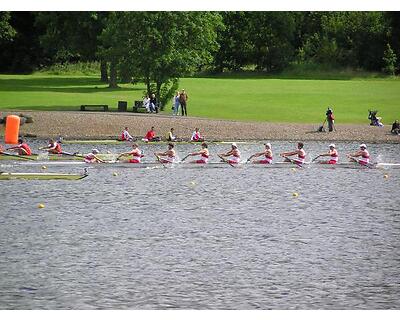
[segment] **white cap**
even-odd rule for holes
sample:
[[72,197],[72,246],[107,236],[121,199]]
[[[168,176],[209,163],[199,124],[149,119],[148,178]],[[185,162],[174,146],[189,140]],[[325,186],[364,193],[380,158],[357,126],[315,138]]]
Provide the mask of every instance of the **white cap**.
[[232,143],[231,145],[232,147],[236,147],[237,149],[237,144],[236,143]]
[[271,148],[271,144],[269,143],[264,143],[264,145],[269,147],[270,148]]
[[358,147],[363,148],[367,149],[365,148],[367,148],[366,144],[362,144]]
[[335,148],[335,143],[334,145],[333,143],[328,146],[331,147]]
[[94,154],[98,154],[99,152],[99,150],[97,149],[92,149],[92,153]]

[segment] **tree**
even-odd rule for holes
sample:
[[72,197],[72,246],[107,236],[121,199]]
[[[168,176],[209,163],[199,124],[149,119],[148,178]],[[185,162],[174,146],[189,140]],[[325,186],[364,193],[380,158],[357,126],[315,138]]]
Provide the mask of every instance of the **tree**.
[[[99,58],[97,53],[99,44],[98,36],[103,31],[105,20],[108,14],[107,12],[39,12],[36,16],[36,24],[44,29],[44,33],[40,35],[40,41],[46,55],[52,58],[50,63],[59,63],[83,61],[94,61]],[[101,66],[101,79],[107,82],[107,69],[103,62],[100,58]]]
[[8,42],[12,40],[16,34],[16,32],[14,28],[10,25],[10,22],[11,16],[9,12],[1,12],[0,10],[0,44],[2,44]]
[[120,74],[128,74],[134,79],[139,79],[145,82],[148,93],[152,92],[153,88],[158,99],[164,103],[169,97],[160,95],[164,92],[170,92],[169,88],[162,88],[174,83],[174,79],[193,74],[201,65],[210,63],[212,59],[212,52],[218,50],[217,35],[217,29],[222,26],[222,19],[218,13],[204,12],[118,12],[112,14],[107,22],[107,26],[101,36],[103,50],[102,55],[107,58],[110,63],[115,63]]
[[388,45],[387,43],[387,47],[384,53],[383,60],[385,64],[385,65],[383,70],[389,74],[395,76],[397,58],[389,43]]

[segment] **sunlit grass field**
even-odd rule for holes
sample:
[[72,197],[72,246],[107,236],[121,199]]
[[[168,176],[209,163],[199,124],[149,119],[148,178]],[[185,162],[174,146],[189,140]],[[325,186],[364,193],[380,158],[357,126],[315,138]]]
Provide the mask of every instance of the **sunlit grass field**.
[[[323,122],[327,106],[333,107],[337,123],[368,123],[368,109],[377,109],[385,124],[389,124],[400,117],[400,80],[393,78],[378,78],[326,80],[314,79],[269,78],[231,75],[226,77],[185,78],[180,80],[180,89],[184,88],[189,95],[188,115],[222,119],[281,122],[314,123]],[[141,100],[145,89],[144,84],[125,84],[116,89],[110,89],[98,80],[100,76],[38,74],[31,75],[0,75],[0,109],[31,110],[79,110],[80,104],[108,104],[112,110],[116,110],[119,100],[127,101],[130,111],[135,100]],[[164,113],[171,113],[172,102],[165,106]]]

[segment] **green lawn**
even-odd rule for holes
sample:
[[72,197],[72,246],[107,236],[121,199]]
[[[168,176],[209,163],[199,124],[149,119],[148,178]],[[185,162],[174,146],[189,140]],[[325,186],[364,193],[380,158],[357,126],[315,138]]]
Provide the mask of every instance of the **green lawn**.
[[[188,108],[189,115],[224,119],[288,122],[319,123],[323,121],[327,106],[332,106],[338,123],[367,123],[368,109],[377,109],[385,124],[390,124],[396,119],[400,118],[400,80],[387,78],[379,79],[327,80],[281,79],[242,77],[225,77],[221,78],[189,78],[181,79],[180,88],[185,88],[189,95]],[[81,104],[107,104],[116,110],[118,100],[126,100],[131,107],[134,100],[141,100],[145,85],[124,85],[118,89],[109,89],[99,81],[97,76],[60,76],[36,74],[34,75],[0,75],[0,109],[65,110],[78,110]],[[167,105],[165,112],[170,113],[171,106]]]

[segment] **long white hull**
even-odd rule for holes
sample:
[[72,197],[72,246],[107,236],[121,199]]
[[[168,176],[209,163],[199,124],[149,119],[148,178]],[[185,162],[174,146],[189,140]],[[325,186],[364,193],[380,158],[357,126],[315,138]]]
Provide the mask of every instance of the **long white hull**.
[[0,172],[0,180],[13,180],[17,179],[38,180],[79,180],[84,178],[88,175],[85,174],[81,175],[82,174],[77,174],[55,173],[24,173],[4,172]]
[[[296,164],[285,162],[278,162],[271,164],[262,164],[242,163],[232,166],[224,162],[211,162],[207,164],[199,164],[186,162],[167,164],[163,164],[159,162],[147,162],[137,163],[119,162],[97,163],[86,163],[83,161],[60,161],[36,162],[26,162],[22,165],[36,165],[63,166],[67,165],[97,167],[95,168],[109,167],[138,168],[155,168],[159,167],[174,168],[233,168],[231,167],[240,168],[261,168],[265,169],[284,168],[301,168]],[[400,168],[400,163],[380,163],[372,165],[368,167],[355,163],[340,163],[333,165],[329,164],[309,163],[305,163],[302,168],[326,168],[330,169],[339,168],[366,169],[374,168],[391,169]]]

